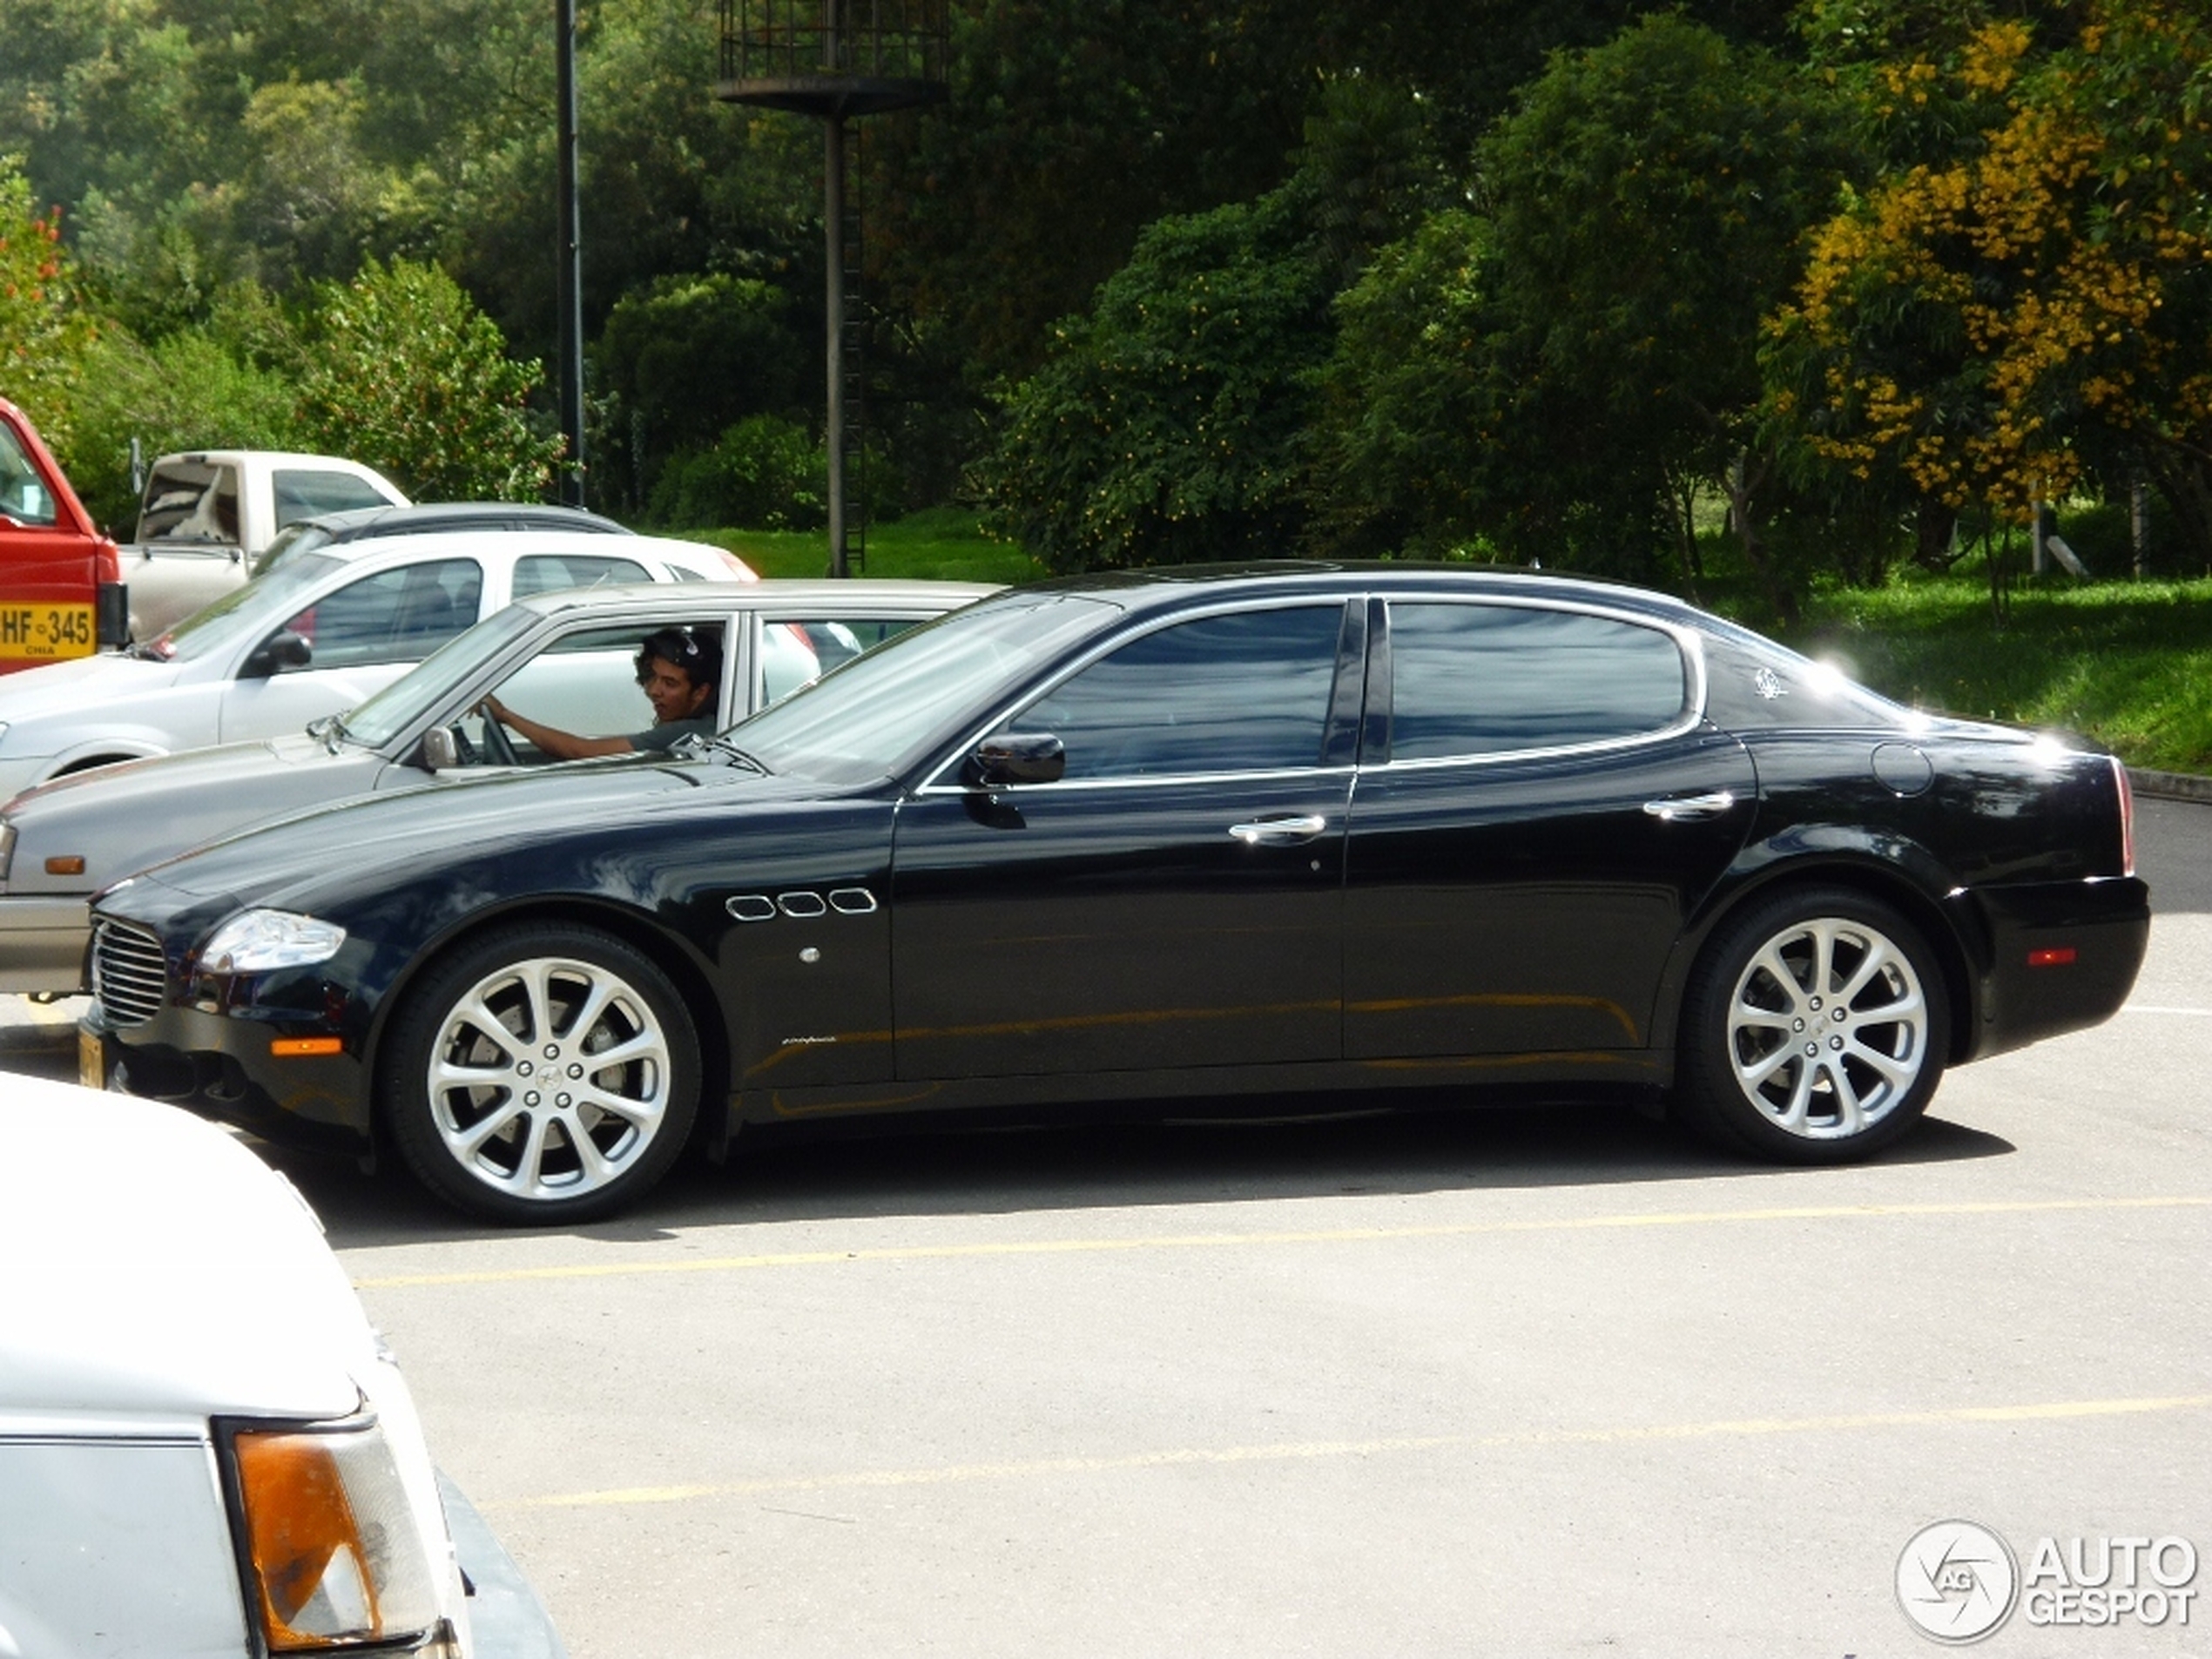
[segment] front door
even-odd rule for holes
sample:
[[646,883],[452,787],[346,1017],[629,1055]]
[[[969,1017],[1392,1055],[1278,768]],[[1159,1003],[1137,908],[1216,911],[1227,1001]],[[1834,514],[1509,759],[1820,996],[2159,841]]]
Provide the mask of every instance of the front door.
[[1130,1071],[1336,1058],[1340,1052],[1342,857],[1359,673],[1359,613],[1332,601],[1232,610],[1175,622],[1115,645],[1006,721],[1007,732],[1059,737],[1068,757],[1062,780],[989,791],[961,787],[952,773],[901,805],[894,840],[894,991],[898,1071],[901,1078]]

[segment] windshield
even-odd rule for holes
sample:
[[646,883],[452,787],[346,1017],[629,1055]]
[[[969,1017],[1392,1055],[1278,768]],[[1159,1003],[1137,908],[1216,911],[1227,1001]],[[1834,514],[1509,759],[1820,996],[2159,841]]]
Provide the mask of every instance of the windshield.
[[332,572],[343,569],[342,561],[311,555],[287,563],[282,569],[247,582],[199,611],[144,648],[144,654],[168,661],[192,661],[224,651],[251,636],[258,638],[304,610],[307,594]]
[[457,635],[426,659],[343,718],[342,729],[347,738],[374,748],[388,743],[451,695],[461,682],[501,652],[513,640],[529,631],[539,619],[536,612],[524,608],[509,607]]
[[840,782],[856,782],[894,773],[962,718],[982,718],[1000,698],[1074,642],[1111,624],[1121,608],[1093,597],[1043,593],[988,601],[903,633],[731,730],[730,741],[773,772]]

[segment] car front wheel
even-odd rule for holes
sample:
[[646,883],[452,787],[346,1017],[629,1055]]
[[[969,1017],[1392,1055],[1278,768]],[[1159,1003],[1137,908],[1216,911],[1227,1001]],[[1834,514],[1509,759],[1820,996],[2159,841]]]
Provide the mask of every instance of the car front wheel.
[[699,1076],[697,1039],[682,998],[655,964],[624,941],[587,927],[534,926],[507,928],[467,945],[433,968],[408,996],[379,1068],[379,1089],[394,1136],[410,1169],[432,1190],[463,1209],[506,1224],[559,1224],[601,1217],[632,1201],[660,1179],[683,1149],[697,1108]]
[[1691,1126],[1723,1145],[1796,1163],[1835,1163],[1865,1157],[1898,1139],[1922,1114],[1941,1076],[1949,1040],[1947,997],[1936,961],[1919,932],[1892,907],[1847,888],[1817,888],[1777,894],[1725,927],[1708,948],[1685,999],[1679,1055],[1678,1104]]

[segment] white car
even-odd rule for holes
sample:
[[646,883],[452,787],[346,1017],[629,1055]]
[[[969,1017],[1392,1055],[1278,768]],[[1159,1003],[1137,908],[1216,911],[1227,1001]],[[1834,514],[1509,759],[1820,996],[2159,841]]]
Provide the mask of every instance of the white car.
[[10,1266],[0,1278],[0,1655],[10,1659],[93,1659],[374,1651],[460,1659],[561,1654],[543,1606],[475,1514],[434,1468],[408,1386],[300,1195],[230,1134],[181,1110],[35,1077],[0,1080],[0,1247]]
[[257,577],[166,633],[124,654],[109,653],[41,666],[0,679],[0,801],[56,776],[115,761],[298,732],[314,719],[355,707],[482,617],[533,593],[597,583],[756,579],[734,556],[709,545],[653,537],[612,539],[589,532],[500,530],[377,538],[331,545]]

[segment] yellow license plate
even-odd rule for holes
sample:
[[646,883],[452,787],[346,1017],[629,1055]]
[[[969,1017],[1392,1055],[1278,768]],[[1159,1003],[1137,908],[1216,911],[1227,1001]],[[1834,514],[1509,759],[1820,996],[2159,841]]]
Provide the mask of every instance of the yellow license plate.
[[105,1053],[103,1042],[99,1037],[80,1027],[78,1030],[78,1069],[80,1083],[91,1089],[104,1089],[105,1085]]
[[93,651],[95,636],[93,610],[90,604],[0,604],[0,658],[40,661],[84,656]]

